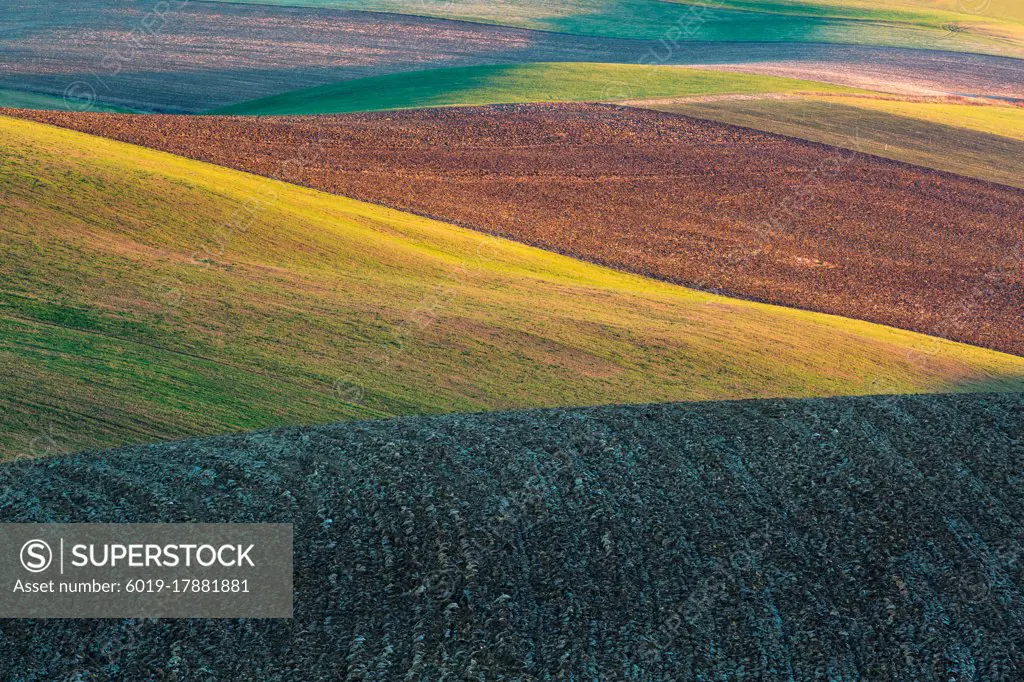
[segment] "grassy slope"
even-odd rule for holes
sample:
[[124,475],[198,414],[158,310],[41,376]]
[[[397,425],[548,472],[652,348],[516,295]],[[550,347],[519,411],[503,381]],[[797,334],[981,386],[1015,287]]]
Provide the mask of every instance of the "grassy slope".
[[0,522],[222,522],[294,524],[295,620],[0,620],[0,678],[83,679],[190,679],[201,665],[205,679],[271,682],[338,679],[627,680],[1013,680],[1024,656],[1024,573],[1019,534],[1024,518],[1021,471],[1024,448],[1024,395],[987,395],[687,404],[419,418],[277,431],[0,466]]
[[980,105],[856,97],[831,97],[827,100],[871,111],[878,111],[903,117],[994,135],[1003,136],[1024,142],[1024,106],[984,106]]
[[[1007,20],[1024,24],[1024,6],[1015,0],[991,0],[979,3],[970,3],[963,0],[886,0],[887,7],[894,9],[918,9],[934,12],[946,12],[983,18],[990,17]],[[877,8],[880,3],[876,0],[789,0],[797,5],[818,4],[841,8]]]
[[[724,8],[796,16],[810,16],[853,19],[877,22],[896,22],[927,26],[939,25],[950,22],[967,22],[974,26],[980,23],[987,25],[1024,25],[1024,8],[1014,0],[985,0],[971,3],[965,0],[856,0],[717,0]],[[685,4],[688,0],[669,0]]]
[[[717,0],[713,3],[663,2],[659,0],[573,0],[555,3],[544,0],[516,0],[498,3],[481,0],[225,0],[231,2],[393,12],[456,19],[578,34],[628,38],[719,41],[795,41],[863,44],[956,50],[996,54],[1023,55],[1024,21],[1016,10],[975,15],[965,13],[957,7],[931,6],[924,0],[908,5],[888,1],[884,6],[859,0],[830,0],[814,2],[789,2],[777,0]],[[956,24],[969,30],[952,33],[948,27]],[[703,11],[708,7],[715,8],[713,13]]]
[[539,102],[596,101],[717,94],[753,94],[771,92],[852,92],[851,88],[794,79],[665,66],[583,63],[537,63],[522,65],[496,65],[439,69],[361,79],[301,90],[233,105],[212,112],[222,114],[265,115],[337,113],[438,106]]
[[0,119],[0,212],[3,267],[0,271],[0,369],[3,379],[0,451],[33,454],[228,430],[400,414],[625,402],[1024,387],[1024,359],[847,319],[711,296],[617,272],[410,215],[66,130],[5,118]]
[[[0,88],[0,107],[36,109],[68,110],[67,105],[62,97],[18,90]],[[92,105],[88,110],[99,112],[116,112],[129,113],[134,110],[128,108],[102,104],[97,102]]]
[[[1024,141],[1021,137],[1024,110],[998,107],[916,104],[857,98],[846,99],[791,98],[778,99],[731,100],[649,105],[654,109],[743,126],[823,143],[1012,186],[1024,188]],[[992,134],[993,129],[1005,134]]]

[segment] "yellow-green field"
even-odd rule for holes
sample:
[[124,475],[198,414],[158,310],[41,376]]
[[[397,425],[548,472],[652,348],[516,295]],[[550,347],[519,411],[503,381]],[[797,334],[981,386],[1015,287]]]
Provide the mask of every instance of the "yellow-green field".
[[211,113],[241,115],[293,115],[343,113],[410,108],[542,102],[588,102],[730,94],[795,93],[854,93],[862,91],[842,86],[789,78],[668,66],[589,63],[532,63],[517,65],[494,65],[438,69],[360,79],[300,90],[241,103],[217,110]]
[[896,160],[1016,187],[1024,187],[1024,107],[907,101],[865,97],[798,97],[706,100],[639,103],[644,107],[742,126],[837,146]]
[[622,273],[415,216],[83,134],[0,117],[0,372],[0,453],[33,455],[285,424],[308,424],[386,415],[647,401],[1024,388],[1024,359],[857,321],[718,297]]
[[837,96],[826,99],[814,98],[818,101],[828,101],[869,111],[881,112],[915,120],[955,127],[993,135],[998,135],[1024,141],[1024,106],[1002,106],[981,104],[919,101],[912,101],[871,97],[847,97]]

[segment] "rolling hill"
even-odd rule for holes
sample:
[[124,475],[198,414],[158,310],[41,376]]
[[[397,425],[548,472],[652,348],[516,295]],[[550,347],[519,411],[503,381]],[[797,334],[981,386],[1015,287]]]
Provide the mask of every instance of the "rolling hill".
[[[52,110],[65,110],[69,108],[63,97],[26,91],[0,88],[0,107]],[[110,105],[94,101],[89,107],[89,111],[98,112],[131,112],[129,108]]]
[[[88,115],[46,112],[11,112],[21,116],[429,216],[628,271],[752,299],[872,321],[1024,355],[1024,300],[1019,273],[1024,254],[1018,218],[1024,213],[1023,191],[887,161],[861,153],[875,138],[858,127],[858,119],[821,114],[848,151],[715,123],[610,105],[546,104],[434,109],[311,117],[189,117]],[[965,139],[992,137],[958,128],[943,145],[921,148],[953,160]],[[1004,157],[1005,167],[996,168],[998,147],[980,146],[971,152],[1002,178],[1022,157]],[[1012,148],[1018,141],[997,137]]]
[[[65,538],[36,535],[37,524],[290,524],[293,542],[268,551],[293,560],[289,618],[38,618],[0,618],[0,681],[675,682],[1024,681],[1024,0],[0,0],[0,524],[29,524],[8,557],[29,581],[65,580]],[[113,592],[201,593],[208,605],[235,588],[201,575],[111,585]],[[20,592],[106,592],[106,585],[73,582]],[[258,576],[235,572],[241,592]]]
[[343,113],[394,109],[505,103],[598,101],[722,94],[753,94],[773,92],[855,92],[848,88],[809,81],[667,66],[647,66],[631,64],[563,63],[537,63],[521,65],[497,65],[421,71],[348,81],[245,102],[215,110],[211,113],[226,115],[289,115]]
[[10,455],[38,455],[196,434],[401,414],[666,400],[998,389],[1019,391],[1024,383],[1024,359],[857,321],[719,297],[614,271],[419,217],[63,129],[5,117],[0,118],[0,254],[0,364],[3,374],[0,450]]
[[1015,107],[843,97],[811,98],[794,97],[777,99],[761,98],[663,102],[637,102],[638,106],[751,128],[850,149],[900,161],[1020,188],[1024,188],[1024,108]]
[[1002,0],[1004,11],[990,12],[991,2],[984,5],[950,4],[940,5],[924,0],[911,4],[891,1],[879,3],[860,0],[813,0],[799,3],[786,0],[717,0],[713,2],[642,0],[572,0],[554,3],[543,0],[519,0],[497,3],[480,0],[218,0],[234,3],[388,12],[487,23],[581,35],[680,42],[694,41],[809,42],[931,48],[941,45],[949,50],[1018,56],[1024,55],[1024,22],[1020,10],[1009,7],[1013,0]]
[[[662,23],[648,40],[570,34],[418,16],[293,6],[207,2],[174,3],[140,40],[136,31],[161,4],[76,0],[73,5],[57,0],[0,0],[0,17],[4,17],[5,40],[0,41],[0,78],[5,89],[19,92],[20,105],[62,108],[65,91],[96,101],[95,111],[108,106],[167,113],[195,113],[299,89],[386,74],[458,66],[560,62],[689,64],[776,71],[775,75],[832,82],[888,92],[963,94],[1024,98],[1018,59],[949,51],[951,42],[968,34],[952,32],[920,49],[810,42],[706,42],[681,39],[692,10],[679,4],[655,3],[684,24]],[[485,3],[478,6],[510,12],[510,3]],[[525,12],[538,10],[535,5],[520,5]],[[543,3],[550,10],[568,3]],[[26,93],[49,95],[48,102]],[[792,23],[792,17],[779,17],[779,22]],[[619,27],[636,23],[619,21]]]
[[958,127],[972,131],[1007,137],[1024,142],[1024,106],[997,106],[990,103],[986,104],[963,102],[922,101],[867,97],[833,97],[830,101],[863,109],[872,112],[876,111],[925,122]]
[[[661,63],[715,60],[735,61],[768,56],[798,60],[821,56],[822,45],[774,45],[694,44],[665,57],[659,40],[641,41],[579,36],[402,15],[292,7],[201,2],[176,3],[142,40],[135,41],[137,30],[153,8],[136,3],[111,4],[108,0],[77,0],[72,7],[54,0],[26,3],[19,0],[0,0],[0,16],[5,17],[5,41],[0,42],[0,72],[4,88],[18,93],[25,106],[63,109],[65,91],[96,100],[95,111],[106,105],[174,113],[192,113],[301,88],[378,75],[444,67],[561,61],[630,63],[657,49]],[[917,52],[906,50],[877,51],[866,47],[847,57],[852,69],[856,63],[921,64],[927,79],[962,82],[962,87],[987,89],[1000,60],[950,53],[923,61]],[[29,93],[48,93],[50,100],[30,99]]]
[[762,680],[1011,680],[1024,664],[1024,572],[1019,533],[1024,516],[1020,462],[1024,459],[1024,397],[1019,394],[683,404],[416,418],[238,435],[0,466],[0,521],[5,523],[128,522],[294,523],[295,620],[188,620],[174,619],[0,620],[0,677],[47,679],[244,679],[298,682],[313,679],[438,680],[469,675],[481,679]]

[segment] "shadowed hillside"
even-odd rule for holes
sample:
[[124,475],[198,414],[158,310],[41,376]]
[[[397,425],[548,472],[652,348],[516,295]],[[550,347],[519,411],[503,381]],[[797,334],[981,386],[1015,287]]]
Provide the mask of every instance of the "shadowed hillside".
[[[869,35],[858,45],[826,44],[789,28],[789,35],[769,35],[763,22],[754,21],[746,40],[813,40],[809,42],[740,42],[679,41],[667,47],[663,41],[670,30],[681,34],[690,22],[698,22],[689,6],[645,0],[649,8],[662,11],[662,17],[647,23],[648,40],[576,35],[394,14],[317,8],[206,2],[140,2],[101,0],[0,0],[4,41],[0,41],[0,85],[0,99],[9,105],[81,110],[116,105],[150,111],[193,113],[292,90],[371,76],[438,67],[561,61],[679,64],[747,64],[757,69],[769,65],[798,77],[856,83],[859,87],[896,92],[921,90],[1023,97],[1017,59],[949,51],[969,49],[975,32],[925,32],[927,49],[876,47]],[[637,27],[638,15],[624,21],[621,15],[608,26],[617,30]],[[483,2],[477,6],[509,16],[510,3]],[[770,22],[785,29],[795,25],[789,15]],[[846,20],[845,27],[878,28],[878,24]],[[367,10],[367,0],[353,0],[348,7]],[[596,0],[604,4],[631,11],[617,0]],[[425,9],[423,0],[412,0],[405,8]],[[429,5],[455,7],[446,0],[430,0]],[[533,8],[565,5],[540,0]],[[743,25],[725,22],[731,33]],[[153,13],[163,8],[162,17],[153,22]]]
[[0,454],[40,455],[250,429],[396,415],[683,400],[1022,389],[1024,359],[854,320],[724,298],[622,273],[432,220],[134,146],[0,116]]
[[724,99],[713,101],[637,102],[638,106],[746,127],[836,146],[1015,187],[1024,189],[1024,107],[906,102],[895,100],[833,97],[817,99],[794,97],[782,99]]
[[492,65],[430,70],[360,79],[294,91],[224,107],[208,113],[244,115],[298,115],[343,113],[432,107],[541,102],[588,102],[701,95],[730,94],[855,92],[849,88],[815,81],[668,66],[586,63],[539,63],[520,65]]
[[1016,680],[1024,670],[1024,562],[1019,541],[1024,515],[1024,399],[1021,394],[685,404],[422,418],[265,432],[0,466],[0,519],[4,522],[283,522],[295,524],[295,620],[0,621],[0,673],[6,679],[80,679],[429,680],[452,679],[765,680]]
[[[665,38],[675,41],[755,41],[849,43],[931,48],[941,44],[945,49],[998,54],[1019,55],[1024,36],[1024,19],[1020,10],[1008,8],[1017,0],[1001,0],[973,3],[942,0],[947,7],[935,7],[935,0],[919,0],[915,6],[901,0],[870,1],[866,0],[677,0],[513,0],[499,3],[485,0],[227,0],[264,5],[366,10],[413,14],[540,29],[574,34],[656,39]],[[682,29],[670,34],[671,27]]]
[[[943,138],[917,136],[918,129],[893,123],[871,130],[869,115],[842,115],[849,107],[821,104],[797,122],[830,130],[827,141],[852,148],[844,150],[716,123],[609,105],[546,104],[438,109],[311,117],[224,117],[128,116],[16,111],[14,115],[97,134],[449,221],[613,267],[746,298],[871,321],[1024,355],[1024,274],[1023,191],[863,155],[891,145],[890,154],[918,162],[922,155],[901,154],[907,145],[945,163],[976,162],[1002,179],[1022,169],[1024,142],[920,121],[920,126],[951,130]],[[974,125],[999,125],[1003,107],[965,107],[982,113]],[[740,100],[717,104],[758,105]]]

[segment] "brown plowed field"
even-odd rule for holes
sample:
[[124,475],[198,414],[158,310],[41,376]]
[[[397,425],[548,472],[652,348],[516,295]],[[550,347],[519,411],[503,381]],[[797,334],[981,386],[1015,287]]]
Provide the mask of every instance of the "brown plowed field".
[[531,105],[298,118],[227,118],[19,112],[20,116],[94,133],[439,218],[638,273],[744,297],[869,320],[1024,355],[1024,191],[741,128],[659,113],[599,105]]

